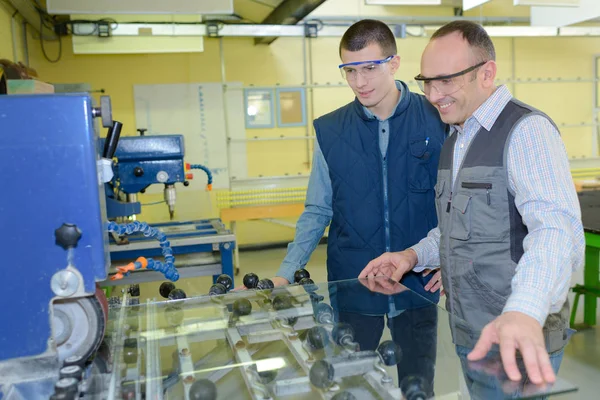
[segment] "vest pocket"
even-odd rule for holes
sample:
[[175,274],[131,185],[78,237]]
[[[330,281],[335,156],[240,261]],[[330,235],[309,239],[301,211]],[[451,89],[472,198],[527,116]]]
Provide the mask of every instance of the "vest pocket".
[[458,193],[453,197],[451,202],[453,210],[450,230],[449,234],[451,238],[459,240],[468,240],[471,236],[471,222],[470,209],[469,205],[471,201],[471,197],[461,193]]
[[[457,259],[453,262],[452,275],[452,284],[457,285],[458,289],[461,294],[461,302],[465,302],[470,304],[463,304],[463,308],[471,310],[476,310],[484,315],[487,314],[493,317],[500,315],[508,298],[508,294],[505,296],[499,293],[478,275],[486,272],[482,271],[477,272],[478,268],[473,261],[465,259]],[[476,319],[478,316],[471,316]]]

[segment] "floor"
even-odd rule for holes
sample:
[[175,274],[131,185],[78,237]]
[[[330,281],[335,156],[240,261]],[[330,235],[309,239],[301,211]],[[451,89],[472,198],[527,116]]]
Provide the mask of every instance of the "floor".
[[[560,399],[596,399],[600,397],[600,328],[575,333],[565,352],[565,357],[558,376],[579,388],[577,392],[554,397]],[[241,272],[236,278],[236,286],[241,283],[241,280],[245,274],[251,272],[255,273],[261,278],[271,277],[275,275],[286,253],[286,248],[255,251],[244,251],[240,253]],[[437,352],[446,351],[445,356],[440,357],[436,371],[438,375],[443,371],[452,371],[454,373],[444,374],[440,379],[440,387],[453,387],[457,385],[454,368],[456,367],[454,361],[449,361],[454,357],[450,353],[451,345]],[[313,254],[307,268],[315,282],[322,282],[326,281],[325,263],[326,259],[326,245],[320,245]],[[197,278],[177,283],[177,287],[184,289],[189,296],[196,296],[208,293],[209,288],[212,283],[209,278]],[[141,285],[142,297],[155,297],[159,300],[158,287],[160,282]],[[440,332],[444,331],[446,327],[440,326]],[[442,325],[442,317],[439,324]],[[447,376],[448,382],[444,382]]]

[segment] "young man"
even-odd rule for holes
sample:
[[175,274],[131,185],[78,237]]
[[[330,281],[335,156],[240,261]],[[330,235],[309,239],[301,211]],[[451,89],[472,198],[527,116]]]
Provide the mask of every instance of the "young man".
[[[433,35],[422,56],[420,76],[416,77],[428,99],[438,110],[443,121],[451,125],[450,135],[442,150],[436,187],[436,204],[439,226],[417,245],[401,253],[387,253],[369,263],[360,276],[388,275],[397,280],[405,274],[421,270],[424,265],[440,265],[447,298],[446,305],[452,316],[451,324],[457,352],[466,368],[468,360],[481,360],[494,344],[498,344],[504,369],[511,381],[523,378],[516,365],[515,350],[520,350],[529,380],[535,384],[554,381],[568,336],[569,307],[566,298],[572,273],[583,264],[585,246],[580,208],[569,168],[568,158],[557,128],[548,116],[514,99],[505,86],[496,87],[494,81],[496,73],[495,52],[493,43],[483,28],[475,23],[461,21],[447,24]],[[478,398],[491,398],[494,387],[477,379],[476,374],[464,373],[472,394]]]
[[[400,63],[394,36],[389,27],[380,21],[363,20],[351,26],[343,36],[339,48],[341,60],[340,71],[356,95],[354,101],[314,121],[316,137],[313,166],[308,186],[305,210],[298,221],[295,238],[273,282],[278,286],[293,282],[294,272],[305,266],[329,223],[327,271],[330,282],[357,278],[360,272],[370,260],[385,251],[397,251],[417,243],[437,224],[433,191],[440,151],[448,128],[440,119],[436,109],[421,95],[411,93],[405,83],[393,79]],[[353,327],[356,341],[362,350],[375,350],[379,344],[385,323],[385,316],[394,341],[402,348],[403,356],[398,368],[399,380],[411,373],[425,378],[432,388],[436,352],[437,312],[438,292],[424,289],[431,277],[418,273],[407,273],[400,283],[429,300],[414,301],[420,296],[377,297],[378,303],[368,290],[347,292],[340,288],[329,296],[339,321],[348,323]]]

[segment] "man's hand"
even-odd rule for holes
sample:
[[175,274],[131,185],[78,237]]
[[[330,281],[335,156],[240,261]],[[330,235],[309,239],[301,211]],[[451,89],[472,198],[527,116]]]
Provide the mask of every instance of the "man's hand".
[[485,357],[493,344],[498,344],[500,348],[500,353],[504,369],[509,379],[516,381],[521,379],[521,374],[517,366],[515,353],[518,349],[522,355],[525,367],[530,381],[535,384],[553,383],[556,378],[545,346],[542,329],[538,321],[528,315],[518,312],[505,312],[485,326],[479,339],[473,350],[467,356],[468,360],[475,361]]
[[402,278],[404,274],[412,270],[417,263],[417,255],[415,251],[411,249],[408,249],[404,251],[395,253],[385,253],[379,257],[369,262],[360,274],[358,278],[363,278],[383,275],[388,277],[397,282]]
[[359,280],[360,283],[371,291],[380,293],[386,295],[395,295],[408,290],[405,286],[396,281],[394,281],[389,278],[382,276],[377,277],[368,277],[364,279]]
[[[276,276],[277,277],[270,278],[274,285],[274,287],[289,285],[289,281],[286,279],[282,277]],[[243,284],[233,289],[234,291],[241,290],[247,290],[247,289]]]
[[426,269],[421,275],[426,276],[432,272],[436,271],[435,273],[429,281],[425,286],[425,290],[432,292],[434,292],[441,288],[440,295],[443,296],[445,292],[442,286],[441,269]]

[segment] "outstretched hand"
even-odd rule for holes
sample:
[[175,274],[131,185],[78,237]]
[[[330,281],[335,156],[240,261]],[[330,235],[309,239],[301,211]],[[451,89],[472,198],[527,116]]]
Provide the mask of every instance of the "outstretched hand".
[[411,249],[408,249],[404,251],[393,253],[385,253],[379,257],[369,262],[359,275],[358,279],[362,278],[380,276],[385,276],[390,278],[394,281],[399,282],[403,275],[413,269],[417,262],[417,255],[415,251]]

